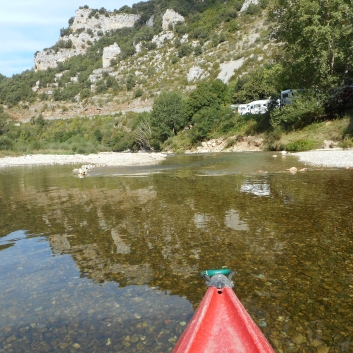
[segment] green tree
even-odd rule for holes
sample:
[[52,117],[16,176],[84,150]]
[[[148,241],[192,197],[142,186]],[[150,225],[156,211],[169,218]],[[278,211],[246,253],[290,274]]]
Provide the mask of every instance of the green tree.
[[163,91],[154,101],[153,107],[151,115],[151,126],[154,137],[156,141],[156,146],[166,140],[170,137],[175,135],[184,125],[185,119],[184,121],[183,106],[182,96],[179,92],[169,91],[171,92]]
[[291,83],[287,87],[302,88],[314,87],[326,92],[332,86],[344,85],[350,82],[353,76],[352,68],[353,62],[353,8],[350,0],[299,0],[295,1],[287,0],[276,0],[274,5],[270,12],[270,16],[274,23],[273,36],[280,45],[281,49],[279,59],[283,64],[286,81]]
[[276,98],[276,97],[281,89],[280,75],[282,74],[282,65],[275,65],[270,67],[261,67],[245,76],[240,79],[237,84],[236,91],[233,97],[235,103],[247,103],[256,100],[268,99],[269,97]]
[[185,113],[189,121],[192,119],[193,115],[202,109],[206,107],[211,107],[216,109],[220,109],[221,104],[224,102],[227,94],[227,87],[221,80],[217,79],[210,82],[203,81],[199,82],[195,90],[191,92],[187,101],[185,109]]

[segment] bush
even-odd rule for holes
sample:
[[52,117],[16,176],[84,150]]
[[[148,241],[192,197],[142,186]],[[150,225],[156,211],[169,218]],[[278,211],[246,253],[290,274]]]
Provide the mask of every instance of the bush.
[[181,58],[187,56],[188,56],[192,53],[193,49],[193,48],[190,44],[186,43],[183,44],[179,46],[177,53],[178,53],[178,57]]
[[134,88],[136,84],[136,79],[135,75],[131,74],[130,73],[127,77],[126,82],[126,87],[128,91],[132,90],[132,88]]
[[287,130],[302,128],[310,124],[315,121],[319,121],[325,118],[325,111],[322,103],[319,97],[309,92],[309,93],[300,96],[298,95],[294,100],[293,98],[292,104],[288,104],[280,109],[273,109],[270,113],[271,118],[270,122],[273,127],[279,126]]
[[141,88],[137,88],[134,93],[134,97],[137,98],[142,96],[144,92],[143,91]]
[[290,151],[304,151],[311,150],[315,148],[315,141],[300,139],[289,143],[285,146],[285,150]]
[[171,62],[173,65],[177,63],[179,60],[179,58],[178,57],[174,55],[173,57],[172,55]]
[[261,7],[260,5],[250,4],[246,10],[245,11],[246,14],[251,15],[257,15],[261,13]]
[[8,137],[4,136],[0,136],[0,150],[12,150],[13,146],[13,144],[12,140]]
[[195,46],[194,49],[194,54],[197,56],[202,54],[202,48],[200,44],[199,44]]

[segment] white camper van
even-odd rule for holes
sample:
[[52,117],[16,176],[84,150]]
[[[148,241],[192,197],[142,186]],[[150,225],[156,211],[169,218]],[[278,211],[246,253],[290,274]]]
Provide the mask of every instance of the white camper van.
[[256,100],[258,101],[254,101],[246,105],[246,107],[242,113],[239,114],[244,115],[248,113],[251,114],[263,114],[267,112],[268,108],[269,100]]
[[238,114],[243,115],[243,112],[246,110],[247,104],[234,104],[230,105],[230,108]]

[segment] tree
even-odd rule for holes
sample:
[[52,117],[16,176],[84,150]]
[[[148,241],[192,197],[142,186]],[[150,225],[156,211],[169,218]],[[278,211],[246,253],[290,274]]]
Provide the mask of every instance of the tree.
[[275,23],[272,35],[280,45],[281,51],[278,60],[283,63],[284,71],[291,88],[307,88],[312,87],[326,92],[331,86],[345,85],[351,82],[353,75],[353,29],[352,25],[353,19],[353,8],[350,0],[276,0],[274,6],[270,12],[270,17]]
[[216,109],[220,109],[221,104],[223,103],[226,97],[227,91],[227,87],[221,80],[217,79],[209,83],[204,81],[199,82],[195,90],[191,92],[189,97],[186,103],[185,113],[189,121],[192,119],[193,115],[202,109],[206,107],[212,107]]
[[157,141],[157,144],[165,141],[170,137],[175,135],[184,125],[185,119],[184,121],[183,107],[182,96],[179,92],[169,91],[171,92],[163,91],[154,101],[153,107],[151,115],[151,126],[153,133],[153,135]]
[[5,125],[7,124],[7,120],[11,119],[10,118],[10,116],[4,112],[3,108],[0,105],[0,136],[4,131]]
[[276,98],[276,97],[281,89],[280,85],[281,83],[279,79],[282,72],[282,65],[275,65],[271,67],[261,67],[245,76],[239,79],[236,89],[236,91],[233,97],[235,103],[248,103],[252,101],[257,100],[268,99],[269,97]]

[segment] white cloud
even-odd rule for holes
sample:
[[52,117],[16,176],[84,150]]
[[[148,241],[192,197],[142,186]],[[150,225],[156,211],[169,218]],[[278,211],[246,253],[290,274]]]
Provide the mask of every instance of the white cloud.
[[[38,50],[40,51],[55,44],[59,37],[60,29],[68,26],[68,20],[75,15],[75,11],[81,6],[87,5],[91,8],[99,8],[104,7],[108,10],[118,9],[125,5],[130,5],[139,1],[131,0],[108,0],[104,1],[98,0],[65,0],[49,2],[45,0],[18,0],[14,1],[7,1],[1,4],[0,21],[0,73],[10,77],[12,74],[19,73],[33,66],[33,55]],[[31,63],[29,66],[23,63]]]

